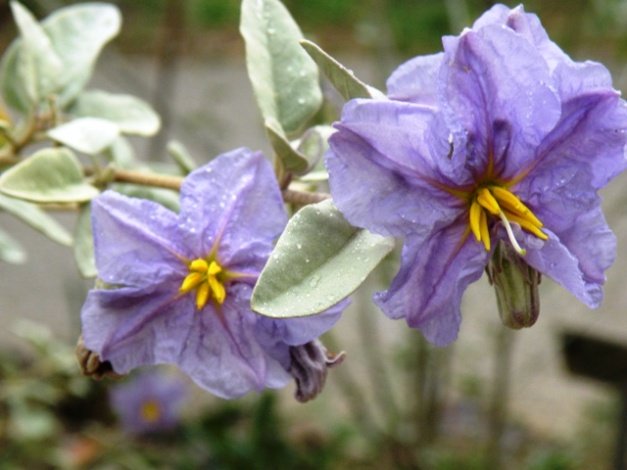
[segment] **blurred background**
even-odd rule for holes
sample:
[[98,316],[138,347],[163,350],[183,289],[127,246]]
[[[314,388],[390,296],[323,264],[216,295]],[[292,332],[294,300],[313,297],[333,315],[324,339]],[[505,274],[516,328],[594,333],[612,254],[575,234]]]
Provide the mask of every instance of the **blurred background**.
[[[129,417],[109,400],[115,390],[142,380],[142,376],[97,382],[81,377],[72,352],[80,330],[79,311],[90,283],[79,276],[69,249],[58,246],[1,212],[0,225],[21,240],[29,254],[25,265],[0,264],[0,468],[246,468],[587,469],[616,468],[621,425],[625,418],[622,403],[627,342],[627,174],[616,179],[603,193],[607,220],[618,236],[618,260],[607,273],[606,298],[600,309],[592,312],[547,278],[541,285],[541,317],[531,329],[514,333],[501,327],[492,290],[485,276],[465,293],[462,310],[464,318],[458,341],[447,349],[432,348],[402,322],[391,321],[370,304],[370,296],[393,277],[398,261],[391,256],[371,276],[333,332],[323,339],[331,350],[348,352],[344,365],[330,372],[326,389],[315,401],[302,405],[292,399],[293,388],[228,402],[211,397],[171,369],[147,370],[161,381],[184,381],[184,399],[141,395],[147,387],[136,386],[138,417],[150,425],[139,431],[128,423]],[[119,0],[124,22],[121,33],[104,51],[90,87],[139,96],[152,103],[163,119],[162,131],[154,139],[132,141],[144,160],[167,166],[166,144],[173,138],[184,143],[199,165],[233,147],[246,146],[270,153],[246,73],[243,42],[238,33],[239,0]],[[354,70],[361,79],[382,89],[391,70],[412,56],[441,51],[441,35],[459,33],[494,2],[474,0],[284,0],[305,34]],[[612,72],[616,89],[627,87],[627,0],[539,0],[525,2],[526,11],[538,13],[551,38],[575,59],[602,61]],[[0,44],[3,51],[16,34],[7,3],[0,1]],[[22,2],[40,18],[72,1],[31,0]],[[158,423],[149,412],[155,401],[164,407],[175,404],[173,423]],[[73,216],[59,213],[59,220],[73,226]]]

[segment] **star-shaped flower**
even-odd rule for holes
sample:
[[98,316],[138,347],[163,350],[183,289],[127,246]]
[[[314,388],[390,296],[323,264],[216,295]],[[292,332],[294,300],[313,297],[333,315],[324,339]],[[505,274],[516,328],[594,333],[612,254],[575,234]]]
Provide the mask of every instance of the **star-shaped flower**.
[[[239,149],[223,155],[188,175],[182,183],[179,215],[152,201],[127,197],[108,190],[91,203],[96,262],[100,279],[110,288],[97,288],[90,291],[82,310],[83,337],[86,348],[98,354],[100,360],[110,362],[116,374],[124,374],[141,365],[175,363],[198,384],[216,395],[227,398],[238,397],[250,391],[284,386],[291,377],[293,348],[304,347],[333,325],[345,303],[339,304],[319,317],[284,320],[275,320],[255,314],[250,310],[250,298],[253,286],[286,222],[283,200],[270,164],[261,153]],[[324,366],[334,364],[331,358]]]
[[597,191],[625,168],[627,108],[612,85],[608,70],[596,62],[574,62],[550,40],[536,16],[497,4],[459,36],[443,38],[444,52],[412,59],[398,68],[388,80],[388,100],[355,100],[346,104],[326,161],[330,175],[331,192],[336,203],[351,223],[381,234],[404,238],[401,268],[388,291],[376,295],[376,303],[392,318],[405,318],[410,326],[420,329],[430,341],[442,346],[456,339],[459,326],[461,297],[468,284],[480,278],[496,246],[503,243],[530,267],[554,279],[591,308],[600,305],[605,271],[615,259],[615,238],[604,220]]

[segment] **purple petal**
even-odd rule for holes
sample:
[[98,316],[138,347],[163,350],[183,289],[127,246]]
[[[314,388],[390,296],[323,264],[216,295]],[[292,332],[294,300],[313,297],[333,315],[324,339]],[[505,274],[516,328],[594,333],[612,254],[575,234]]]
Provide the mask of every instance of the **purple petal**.
[[402,255],[401,267],[388,291],[376,294],[375,301],[387,316],[394,318],[405,318],[410,327],[419,329],[430,342],[442,347],[456,339],[461,320],[460,309],[462,295],[469,284],[480,278],[487,263],[488,254],[483,247],[468,235],[464,224],[457,224],[440,231],[421,243],[410,238],[406,240]]
[[528,41],[509,29],[495,26],[486,26],[477,32],[467,31],[457,40],[445,40],[447,59],[446,66],[442,67],[442,86],[446,102],[445,109],[448,121],[454,126],[460,125],[468,134],[468,145],[467,154],[468,164],[480,174],[488,168],[490,160],[494,162],[498,174],[505,178],[512,177],[526,164],[540,142],[554,127],[560,116],[560,103],[557,95],[551,86],[552,81],[545,61]]
[[430,105],[435,105],[437,101],[437,85],[438,73],[444,56],[443,52],[431,55],[418,56],[400,65],[387,80],[387,84],[388,96],[390,99]]
[[196,249],[199,257],[207,255],[218,242],[220,261],[233,269],[235,264],[248,264],[261,269],[263,264],[259,265],[260,256],[269,254],[274,240],[286,225],[286,216],[280,191],[270,164],[261,153],[242,148],[221,155],[203,167],[191,173],[185,180],[181,189],[181,221],[186,230],[195,235],[187,241]]
[[289,351],[287,346],[299,346],[314,340],[332,328],[339,319],[343,311],[349,304],[349,300],[343,300],[320,314],[306,317],[286,319],[275,319],[259,315],[257,327],[257,338],[267,351],[272,351],[272,355],[284,365],[287,370],[289,366]]
[[123,374],[139,366],[166,363],[176,364],[198,384],[215,395],[225,398],[235,398],[254,390],[261,390],[265,387],[277,388],[286,384],[291,378],[283,366],[262,347],[256,337],[258,316],[251,311],[249,305],[250,287],[239,283],[230,289],[220,314],[211,303],[199,312],[195,308],[193,294],[173,300],[170,293],[138,291],[127,288],[107,291],[90,291],[82,312],[83,332],[85,343],[88,348],[100,354],[101,358],[111,362],[115,371]]
[[571,167],[575,170],[585,172],[594,189],[602,188],[615,176],[624,170],[627,164],[625,149],[627,138],[625,131],[627,127],[627,106],[612,89],[583,94],[563,104],[562,117],[556,127],[546,138],[537,151],[537,155],[523,171],[529,175],[521,183],[521,192],[536,192],[531,187],[535,178],[544,181],[550,179],[555,167]]
[[419,186],[420,181],[416,178],[410,179],[378,163],[386,158],[359,135],[346,131],[339,131],[330,138],[331,148],[326,157],[326,164],[329,171],[329,181],[334,202],[351,224],[384,235],[402,236],[411,234],[427,236],[431,232],[455,217],[459,210],[450,206],[458,202],[451,196],[426,184]]
[[[594,308],[599,306],[603,297],[601,283],[587,280],[585,275],[582,271],[578,258],[551,232],[545,228],[550,237],[547,241],[541,244],[541,249],[528,249],[525,258],[528,264],[543,274],[547,275],[568,290],[589,307]],[[527,241],[528,246],[532,246],[537,239]]]
[[177,226],[178,220],[176,214],[156,203],[151,201],[123,196],[112,191],[107,191],[92,201],[91,206],[96,262],[100,278],[110,284],[120,284],[130,286],[148,286],[185,273],[187,269],[181,259],[188,254],[180,242],[180,232]]

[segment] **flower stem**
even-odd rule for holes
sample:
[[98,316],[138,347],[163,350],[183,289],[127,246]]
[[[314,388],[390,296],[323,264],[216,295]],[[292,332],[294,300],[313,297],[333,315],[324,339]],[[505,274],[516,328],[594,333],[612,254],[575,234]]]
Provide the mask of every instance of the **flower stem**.
[[329,194],[323,193],[314,193],[295,190],[288,189],[284,189],[282,193],[284,201],[300,205],[305,205],[317,203],[325,200],[331,197]]

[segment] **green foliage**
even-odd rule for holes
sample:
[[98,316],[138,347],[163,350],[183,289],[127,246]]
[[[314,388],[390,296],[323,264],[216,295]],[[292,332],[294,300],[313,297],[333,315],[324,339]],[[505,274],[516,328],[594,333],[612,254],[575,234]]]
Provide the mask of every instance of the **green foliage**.
[[27,159],[12,167],[0,176],[0,192],[13,197],[29,201],[45,203],[67,203],[87,201],[96,196],[99,192],[96,188],[85,181],[80,163],[74,154],[68,149],[60,147],[40,150]]
[[314,43],[310,41],[302,40],[301,45],[319,66],[324,74],[329,80],[344,99],[349,100],[355,98],[363,98],[384,97],[385,95],[377,90],[361,81],[355,76],[353,71],[345,67]]
[[350,294],[364,281],[367,276],[394,247],[393,239],[383,237],[352,226],[346,221],[338,209],[330,200],[304,207],[290,220],[287,227],[279,239],[273,252],[260,276],[253,292],[251,303],[253,310],[270,317],[285,318],[311,315],[324,311]]
[[322,94],[318,83],[319,77],[316,65],[299,44],[302,34],[299,28],[283,5],[279,0],[243,0],[242,5],[240,29],[246,45],[246,60],[249,77],[264,120],[270,118],[276,120],[288,137],[298,132],[319,109],[322,102]]

